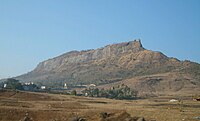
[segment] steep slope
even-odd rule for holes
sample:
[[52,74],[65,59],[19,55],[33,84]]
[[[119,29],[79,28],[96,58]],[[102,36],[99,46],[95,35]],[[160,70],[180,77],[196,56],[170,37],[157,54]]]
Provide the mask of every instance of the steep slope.
[[[139,77],[158,74],[162,74],[169,73],[175,74],[189,75],[190,79],[196,84],[199,85],[200,65],[189,61],[180,61],[175,58],[170,58],[166,56],[160,52],[155,52],[144,48],[139,40],[135,40],[133,41],[110,45],[94,50],[80,51],[72,51],[59,56],[40,63],[34,70],[26,74],[16,77],[18,79],[24,81],[30,81],[41,82],[45,84],[52,85],[56,85],[61,86],[63,82],[74,85],[79,84],[86,84],[93,83],[98,85],[102,85],[106,84],[119,82],[127,80],[131,80],[132,78]],[[174,80],[176,79],[169,76],[161,80]],[[140,85],[149,85],[148,82],[139,81]],[[184,81],[184,78],[178,79]],[[143,80],[142,78],[137,80]],[[146,91],[150,91],[147,88]],[[147,78],[143,81],[148,80]],[[131,86],[134,88],[136,86]]]

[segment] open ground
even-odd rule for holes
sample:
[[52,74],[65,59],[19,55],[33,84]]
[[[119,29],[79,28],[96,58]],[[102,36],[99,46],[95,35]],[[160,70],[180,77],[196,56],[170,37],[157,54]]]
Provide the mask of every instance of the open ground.
[[[148,121],[198,121],[194,117],[200,116],[200,102],[192,100],[192,96],[181,96],[182,102],[169,102],[169,100],[174,98],[177,99],[178,97],[167,96],[150,98],[146,99],[132,100],[116,100],[101,98],[82,97],[78,96],[65,95],[42,93],[14,91],[5,91],[0,91],[0,121],[23,121],[25,117],[29,117],[30,120],[35,121],[68,121],[74,118],[78,117],[88,121],[122,121],[128,117],[144,117]],[[102,114],[106,114],[106,117],[102,117]]]

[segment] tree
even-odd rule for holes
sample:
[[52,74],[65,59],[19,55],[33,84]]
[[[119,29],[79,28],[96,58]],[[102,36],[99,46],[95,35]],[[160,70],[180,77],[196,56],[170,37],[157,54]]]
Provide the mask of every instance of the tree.
[[5,84],[7,84],[5,88],[7,89],[18,90],[23,90],[23,88],[22,84],[19,82],[20,81],[12,78],[9,78],[9,80],[8,78],[6,82],[5,80]]
[[3,88],[3,84],[4,83],[0,82],[0,88]]
[[71,93],[71,95],[76,95],[77,94],[76,90],[73,90]]
[[138,92],[132,89],[126,85],[123,84],[123,85],[115,87],[113,87],[107,90],[103,89],[99,90],[98,88],[92,88],[86,89],[83,91],[82,92],[86,94],[88,95],[86,96],[93,97],[102,97],[114,99],[125,99],[129,100],[138,98],[137,97],[137,94]]

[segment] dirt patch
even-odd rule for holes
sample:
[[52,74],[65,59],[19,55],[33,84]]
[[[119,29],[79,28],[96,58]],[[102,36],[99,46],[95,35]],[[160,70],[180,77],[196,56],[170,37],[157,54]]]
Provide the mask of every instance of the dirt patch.
[[50,108],[58,108],[71,109],[87,109],[88,107],[84,105],[77,102],[54,102],[56,103],[52,103],[48,105]]
[[[123,120],[132,121],[136,121],[144,117],[146,121],[181,121],[179,120],[195,121],[194,117],[200,116],[199,107],[200,109],[199,102],[190,100],[183,101],[183,107],[180,112],[180,106],[176,103],[171,103],[167,101],[165,102],[159,101],[164,99],[157,98],[147,99],[134,100],[130,101],[122,100],[115,100],[100,98],[95,98],[77,97],[65,95],[51,94],[40,93],[18,92],[6,91],[4,92],[0,92],[0,121],[22,121],[26,119],[37,121],[67,121],[70,119],[75,119],[75,118],[83,120],[92,121],[125,121]],[[28,116],[26,115],[28,112]]]
[[3,90],[5,91],[1,91],[0,94],[0,99],[10,99],[10,98],[22,101],[51,101],[49,100],[56,101],[60,101],[60,99],[58,98],[54,98],[44,93],[40,93],[28,92],[17,91]]
[[80,101],[78,102],[87,103],[93,103],[104,104],[108,104],[108,102],[100,101]]
[[1,100],[0,102],[0,106],[4,106],[15,107],[19,107],[28,108],[32,108],[35,106],[33,104],[25,102],[20,102],[9,100]]

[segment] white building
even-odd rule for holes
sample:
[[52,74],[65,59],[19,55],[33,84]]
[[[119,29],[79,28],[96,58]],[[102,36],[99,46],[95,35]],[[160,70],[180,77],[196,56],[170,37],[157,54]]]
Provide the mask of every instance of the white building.
[[66,83],[64,83],[64,89],[67,89],[68,88]]
[[3,84],[5,85],[2,87],[6,88],[7,86],[7,84]]
[[41,86],[41,89],[46,89],[46,87],[45,86]]
[[28,85],[33,85],[35,83],[31,82],[26,82],[23,84]]
[[97,85],[93,84],[90,84],[89,87],[95,87]]

